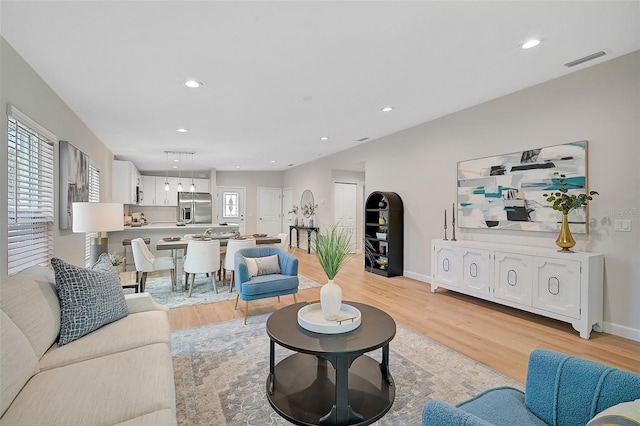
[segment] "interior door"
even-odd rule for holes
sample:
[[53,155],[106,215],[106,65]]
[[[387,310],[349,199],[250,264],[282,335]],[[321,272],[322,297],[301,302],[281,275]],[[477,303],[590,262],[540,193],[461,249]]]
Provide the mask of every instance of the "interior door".
[[217,223],[234,223],[239,225],[239,231],[241,234],[245,234],[245,187],[217,187]]
[[282,211],[281,200],[281,194],[282,190],[279,188],[258,188],[258,232],[270,235],[276,235],[281,232],[281,215]]
[[351,239],[351,252],[356,253],[356,222],[357,202],[356,195],[357,185],[349,183],[335,183],[335,210],[334,215],[335,219],[335,223],[338,228],[344,228],[349,232]]

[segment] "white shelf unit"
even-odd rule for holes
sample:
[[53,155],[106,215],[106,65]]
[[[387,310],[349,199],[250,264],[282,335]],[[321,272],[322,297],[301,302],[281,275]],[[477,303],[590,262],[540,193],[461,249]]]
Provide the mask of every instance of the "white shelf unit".
[[440,287],[569,323],[578,331],[583,339],[588,339],[592,329],[600,332],[603,319],[603,272],[604,258],[602,254],[581,252],[561,253],[554,249],[540,248],[484,242],[432,240],[432,250],[431,263],[432,267],[431,286],[432,293]]

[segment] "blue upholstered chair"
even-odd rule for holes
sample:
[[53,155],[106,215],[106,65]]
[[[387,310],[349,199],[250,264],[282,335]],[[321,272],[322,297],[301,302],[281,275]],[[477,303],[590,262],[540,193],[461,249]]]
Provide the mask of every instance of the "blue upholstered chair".
[[[297,302],[296,294],[299,286],[298,271],[298,259],[286,251],[276,247],[264,247],[246,248],[238,250],[235,254],[235,279],[237,294],[235,307],[237,308],[239,298],[245,301],[244,323],[246,324],[248,313],[248,302],[252,300],[279,296],[293,294],[294,302]],[[252,276],[246,258],[263,258],[277,254],[279,273],[270,273],[266,264],[264,269],[259,267],[258,275]]]
[[595,415],[612,406],[640,398],[640,374],[620,370],[595,362],[547,350],[537,349],[530,354],[525,393],[510,387],[501,387],[488,390],[469,400],[454,406],[434,399],[424,404],[422,420],[424,426],[451,426],[455,425],[476,426],[498,425],[513,426],[541,425],[566,426],[586,425]]

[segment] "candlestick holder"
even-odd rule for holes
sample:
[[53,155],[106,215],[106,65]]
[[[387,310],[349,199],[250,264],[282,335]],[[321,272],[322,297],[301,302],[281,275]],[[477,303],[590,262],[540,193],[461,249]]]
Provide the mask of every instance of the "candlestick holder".
[[445,222],[444,229],[444,236],[443,240],[447,241],[448,240],[447,235],[447,226]]
[[456,219],[452,220],[452,236],[451,241],[458,241],[456,240],[455,231],[455,220]]

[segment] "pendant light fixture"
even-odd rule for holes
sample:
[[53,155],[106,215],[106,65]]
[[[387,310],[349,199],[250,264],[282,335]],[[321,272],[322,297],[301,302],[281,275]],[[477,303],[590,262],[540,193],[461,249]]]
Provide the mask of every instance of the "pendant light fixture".
[[170,189],[170,186],[168,180],[169,162],[169,158],[168,160],[169,155],[169,151],[165,151],[166,155],[167,165],[166,173],[166,177],[164,185],[164,189],[167,193]]
[[192,159],[192,172],[191,181],[190,192],[195,192],[194,175],[194,152],[191,153]]
[[[181,181],[181,164],[179,167],[179,180],[177,188],[178,193],[183,191],[183,187]],[[182,153],[180,151],[179,156],[179,163],[181,163],[181,157]]]

